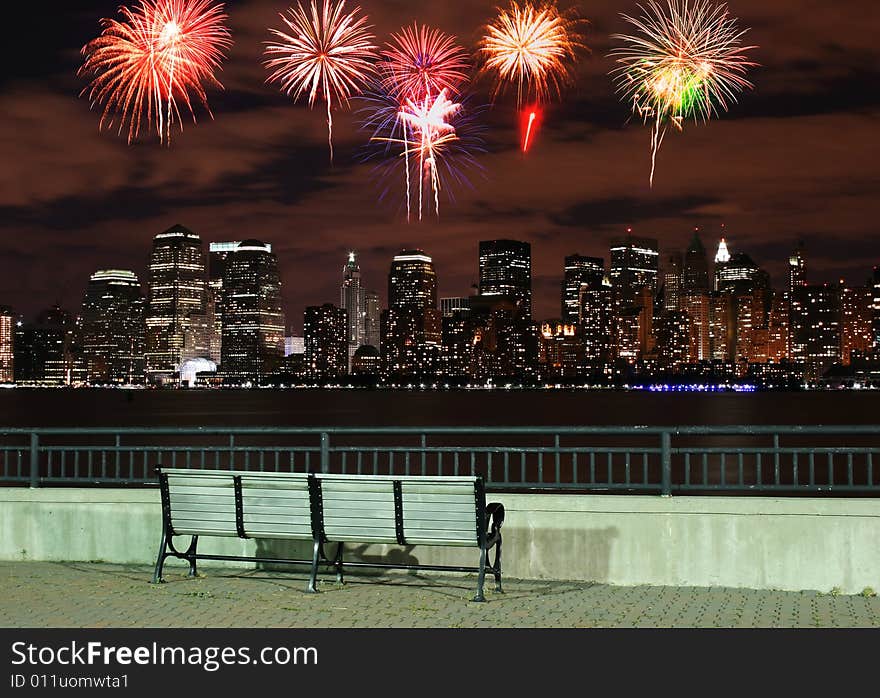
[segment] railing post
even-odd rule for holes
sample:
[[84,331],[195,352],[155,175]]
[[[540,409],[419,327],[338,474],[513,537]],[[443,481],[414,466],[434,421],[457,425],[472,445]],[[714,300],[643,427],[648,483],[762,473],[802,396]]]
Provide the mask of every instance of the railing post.
[[32,432],[30,438],[30,487],[35,488],[39,487],[39,437],[37,433]]
[[661,461],[662,473],[661,496],[671,496],[671,435],[669,431],[663,431],[661,434]]
[[320,449],[321,447],[320,458],[321,472],[325,473],[329,472],[329,434],[326,432],[321,432],[320,439]]

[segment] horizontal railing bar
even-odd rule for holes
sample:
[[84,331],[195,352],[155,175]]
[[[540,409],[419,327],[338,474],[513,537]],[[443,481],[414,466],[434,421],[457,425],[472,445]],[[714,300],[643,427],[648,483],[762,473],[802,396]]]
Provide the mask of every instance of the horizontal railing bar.
[[410,434],[414,435],[429,434],[544,434],[550,436],[557,434],[621,434],[625,435],[669,433],[679,435],[729,435],[856,434],[880,434],[880,425],[750,425],[674,426],[664,427],[637,425],[611,425],[605,426],[489,427],[284,427],[137,427],[123,428],[101,427],[65,428],[57,427],[16,427],[0,428],[0,435],[22,435],[34,433],[41,435],[66,434],[74,433],[81,434],[129,435],[136,434],[212,434],[217,435],[240,434]]

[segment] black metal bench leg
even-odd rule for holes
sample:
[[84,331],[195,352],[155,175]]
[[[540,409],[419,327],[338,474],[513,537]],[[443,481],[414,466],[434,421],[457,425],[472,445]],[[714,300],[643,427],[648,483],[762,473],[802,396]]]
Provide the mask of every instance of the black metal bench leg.
[[501,559],[502,543],[500,534],[495,547],[494,565],[493,563],[492,568],[495,580],[495,590],[498,592],[503,593],[501,578],[502,578],[501,567]]
[[343,567],[343,544],[341,541],[338,545],[336,556],[334,562],[336,569],[336,578],[337,584],[344,584]]
[[309,581],[307,589],[307,592],[312,593],[318,593],[316,586],[316,582],[319,558],[320,558],[321,542],[316,540],[314,542],[313,553],[313,557]]
[[477,593],[473,600],[476,602],[485,602],[484,591],[484,586],[487,555],[487,551],[485,547],[481,547],[480,558],[480,563],[477,587]]
[[189,546],[185,554],[186,558],[189,561],[190,567],[188,577],[197,577],[197,568],[196,551],[198,540],[198,535],[193,535]]
[[163,526],[162,536],[153,577],[150,583],[157,584],[163,582],[162,575],[165,560],[168,555],[166,551],[168,542],[167,529]]

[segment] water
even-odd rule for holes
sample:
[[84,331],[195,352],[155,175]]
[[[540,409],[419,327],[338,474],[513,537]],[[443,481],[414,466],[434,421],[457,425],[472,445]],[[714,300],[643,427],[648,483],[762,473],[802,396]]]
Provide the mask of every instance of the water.
[[808,425],[873,424],[880,422],[880,391],[836,391],[724,393],[652,393],[633,391],[531,390],[394,391],[390,390],[178,390],[0,389],[0,427],[273,426],[439,426],[667,425],[800,424]]

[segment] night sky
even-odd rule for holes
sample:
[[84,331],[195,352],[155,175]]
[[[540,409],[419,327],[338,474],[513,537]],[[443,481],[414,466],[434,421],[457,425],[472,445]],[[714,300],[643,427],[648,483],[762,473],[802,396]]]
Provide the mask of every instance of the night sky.
[[[807,245],[809,280],[863,283],[880,257],[877,220],[880,149],[880,58],[876,46],[875,4],[860,0],[731,0],[730,9],[750,31],[746,43],[760,46],[749,55],[762,65],[749,75],[756,86],[718,120],[668,133],[660,151],[654,188],[648,188],[650,131],[618,101],[610,77],[610,34],[629,30],[618,14],[638,12],[634,0],[578,4],[581,15],[591,20],[584,37],[591,50],[580,62],[576,84],[545,113],[543,126],[529,155],[521,155],[514,99],[502,96],[486,114],[485,152],[470,187],[455,189],[455,202],[441,201],[440,219],[406,224],[401,195],[379,201],[380,190],[361,156],[366,135],[349,112],[334,113],[335,163],[329,166],[324,112],[291,101],[266,82],[261,49],[286,0],[248,0],[226,3],[235,43],[219,76],[226,91],[208,93],[214,121],[201,110],[197,126],[187,122],[168,150],[151,135],[130,147],[115,131],[98,131],[99,116],[79,94],[87,82],[76,77],[81,47],[100,32],[98,19],[115,15],[119,1],[20,4],[26,14],[7,28],[5,71],[0,83],[0,138],[3,144],[0,196],[0,301],[29,316],[55,302],[77,311],[88,276],[99,268],[131,268],[144,280],[152,236],[178,222],[210,241],[256,238],[272,243],[280,264],[288,323],[299,329],[304,305],[339,301],[340,272],[349,248],[359,251],[364,283],[385,297],[390,257],[403,247],[420,246],[434,257],[441,295],[466,295],[477,278],[477,243],[482,239],[509,237],[532,242],[535,317],[558,317],[563,256],[576,252],[608,258],[608,241],[631,226],[634,233],[660,239],[661,251],[686,247],[696,225],[712,255],[723,223],[732,252],[746,251],[782,285],[787,255],[800,237]],[[473,48],[495,4],[490,0],[362,0],[380,39],[414,20],[435,25]],[[489,84],[476,84],[477,101],[489,103]]]

